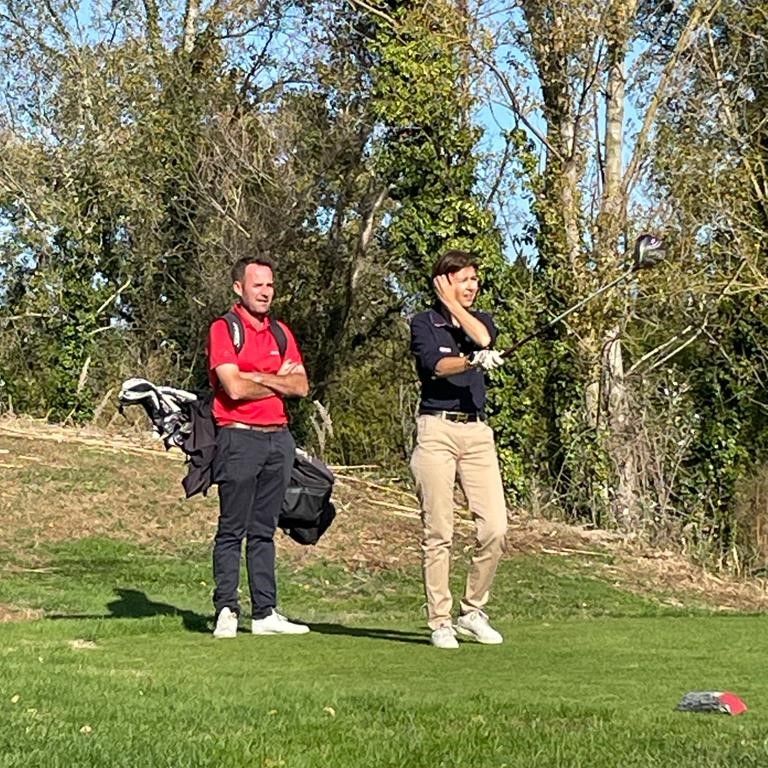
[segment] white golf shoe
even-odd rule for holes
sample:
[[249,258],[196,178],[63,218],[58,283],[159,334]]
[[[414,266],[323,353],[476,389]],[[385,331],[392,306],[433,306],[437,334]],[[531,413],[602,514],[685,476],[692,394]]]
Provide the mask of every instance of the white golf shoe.
[[214,638],[220,639],[229,638],[236,638],[238,629],[238,615],[229,608],[225,606],[219,613],[213,633]]
[[252,620],[251,630],[253,635],[297,635],[309,633],[310,629],[308,626],[290,621],[275,610],[273,608],[271,614],[264,618]]
[[431,635],[430,641],[433,646],[439,649],[457,649],[459,646],[458,642],[456,638],[456,633],[452,626],[442,626],[434,630]]
[[490,625],[487,615],[483,611],[476,610],[460,616],[457,621],[456,629],[459,634],[470,637],[480,643],[494,645],[503,643],[503,639],[502,635]]

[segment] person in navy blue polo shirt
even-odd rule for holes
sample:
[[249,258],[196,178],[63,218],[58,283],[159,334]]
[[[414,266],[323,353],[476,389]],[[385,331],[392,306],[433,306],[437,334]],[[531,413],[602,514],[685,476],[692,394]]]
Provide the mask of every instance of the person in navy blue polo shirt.
[[[491,626],[484,610],[499,560],[505,548],[507,515],[493,432],[485,420],[486,391],[485,373],[503,364],[503,357],[492,348],[498,334],[490,314],[471,309],[479,289],[476,259],[466,251],[453,250],[445,252],[434,265],[432,277],[436,298],[433,308],[415,315],[411,322],[411,347],[421,385],[416,444],[410,464],[422,510],[423,537],[422,542],[423,570],[431,643],[439,649],[458,649],[457,633],[485,644],[500,644],[503,636]],[[449,582],[454,516],[454,486],[458,473],[476,528],[476,543],[455,627],[452,620],[452,599]]]

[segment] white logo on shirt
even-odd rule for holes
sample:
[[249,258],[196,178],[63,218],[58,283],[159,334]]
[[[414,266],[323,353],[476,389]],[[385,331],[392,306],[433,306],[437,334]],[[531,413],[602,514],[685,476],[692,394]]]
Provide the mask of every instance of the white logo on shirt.
[[271,350],[269,354],[274,356],[277,355],[279,356],[280,352],[277,350]]
[[452,349],[448,347],[441,346],[440,348],[439,346],[439,352],[445,353],[449,353],[452,352]]

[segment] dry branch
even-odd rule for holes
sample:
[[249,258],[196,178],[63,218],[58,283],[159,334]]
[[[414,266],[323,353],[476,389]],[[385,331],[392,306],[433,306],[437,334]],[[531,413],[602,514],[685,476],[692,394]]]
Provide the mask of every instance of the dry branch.
[[115,440],[111,442],[100,439],[88,437],[81,435],[63,434],[56,432],[46,432],[38,430],[33,431],[21,429],[16,429],[5,424],[0,424],[0,433],[28,439],[49,441],[63,443],[77,443],[111,452],[146,454],[168,458],[175,461],[184,461],[184,456],[179,453],[168,452],[158,449],[145,448],[124,444]]
[[414,501],[415,497],[414,494],[396,487],[391,487],[369,481],[363,478],[357,478],[353,476],[336,474],[335,476],[337,480],[354,482],[366,485],[368,487],[386,492],[397,493]]

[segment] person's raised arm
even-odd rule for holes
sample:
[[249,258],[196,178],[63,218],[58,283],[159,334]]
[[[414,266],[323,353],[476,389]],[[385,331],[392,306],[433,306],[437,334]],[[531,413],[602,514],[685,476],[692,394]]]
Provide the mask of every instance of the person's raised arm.
[[442,378],[465,372],[469,367],[468,358],[457,354],[451,354],[449,350],[442,349],[434,333],[434,329],[428,315],[422,314],[414,318],[411,323],[411,352],[416,358],[421,369],[427,372],[434,378]]
[[450,275],[439,275],[433,279],[434,288],[438,298],[451,314],[470,338],[482,349],[488,348],[492,341],[491,336],[484,323],[462,306],[457,297],[457,291],[461,289],[451,281]]

